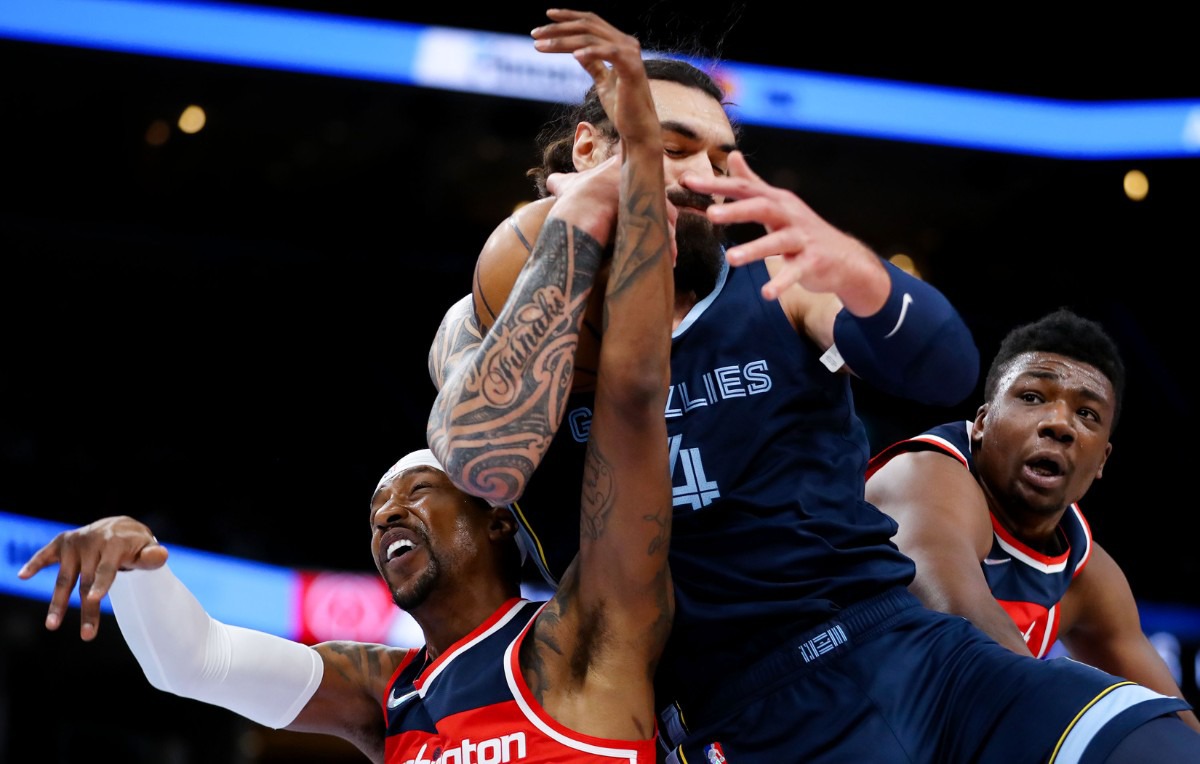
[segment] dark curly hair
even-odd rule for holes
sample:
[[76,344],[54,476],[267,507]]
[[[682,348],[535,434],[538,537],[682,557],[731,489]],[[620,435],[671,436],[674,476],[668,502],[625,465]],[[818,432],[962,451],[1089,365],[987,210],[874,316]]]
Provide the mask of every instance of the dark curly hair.
[[1125,387],[1125,367],[1115,341],[1098,322],[1080,316],[1066,307],[1062,307],[1036,320],[1016,327],[1003,338],[985,379],[984,399],[990,401],[996,394],[1000,379],[1017,356],[1030,352],[1046,352],[1065,356],[1094,367],[1106,376],[1112,384],[1115,398],[1111,431],[1115,431],[1120,415]]
[[[596,126],[612,143],[620,139],[601,104],[594,85],[587,92],[581,102],[568,108],[543,127],[535,141],[541,155],[542,165],[527,170],[526,175],[534,181],[540,197],[547,197],[546,178],[554,172],[574,172],[572,157],[575,128],[581,122],[588,122]],[[647,76],[652,80],[672,81],[703,92],[725,107],[729,105],[721,88],[709,73],[682,58],[646,58],[645,63]]]

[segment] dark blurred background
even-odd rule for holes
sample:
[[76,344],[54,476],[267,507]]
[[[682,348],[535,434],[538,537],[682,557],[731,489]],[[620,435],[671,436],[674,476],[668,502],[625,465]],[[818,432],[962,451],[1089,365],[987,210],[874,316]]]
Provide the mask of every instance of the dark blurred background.
[[[370,571],[366,506],[378,475],[404,452],[421,446],[433,390],[425,365],[427,346],[444,310],[469,289],[473,258],[491,229],[534,191],[523,171],[536,162],[532,138],[554,109],[550,104],[330,77],[0,39],[0,177],[5,192],[0,214],[0,510],[79,525],[111,513],[146,519],[161,540],[291,567]],[[1197,427],[1194,397],[1186,392],[1200,171],[1198,159],[1068,160],[748,126],[742,140],[753,167],[886,255],[904,252],[960,309],[987,360],[1008,328],[1064,304],[1102,322],[1118,340],[1130,371],[1125,413],[1104,478],[1081,503],[1099,541],[1123,566],[1140,601],[1199,606],[1195,511],[1177,485],[1190,466],[1186,440]],[[865,17],[866,10],[781,10],[766,1],[715,5],[653,2],[589,7],[642,38],[646,49],[687,48],[732,61],[1079,101],[1200,98],[1200,81],[1178,56],[1170,29],[1128,18],[1079,31],[1069,19]],[[108,621],[96,643],[82,647],[73,620],[57,635],[41,631],[44,604],[0,597],[5,616],[0,729],[11,761],[86,761],[105,751],[124,761],[358,761],[337,743],[263,732],[223,711],[151,691]],[[545,21],[540,5],[482,13],[454,5],[296,1],[281,6],[520,34]],[[950,410],[914,407],[860,387],[859,405],[877,447],[953,416],[971,417],[979,395]],[[1122,177],[1132,168],[1147,174],[1151,192],[1138,203],[1123,194]],[[192,136],[173,127],[188,104],[203,105],[208,124]]]

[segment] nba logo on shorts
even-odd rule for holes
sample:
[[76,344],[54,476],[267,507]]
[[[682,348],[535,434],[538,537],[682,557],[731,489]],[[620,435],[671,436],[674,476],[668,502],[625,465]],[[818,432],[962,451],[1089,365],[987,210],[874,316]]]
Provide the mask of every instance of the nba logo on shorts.
[[715,742],[706,746],[704,750],[706,759],[709,764],[726,764],[726,759],[721,746],[719,742]]

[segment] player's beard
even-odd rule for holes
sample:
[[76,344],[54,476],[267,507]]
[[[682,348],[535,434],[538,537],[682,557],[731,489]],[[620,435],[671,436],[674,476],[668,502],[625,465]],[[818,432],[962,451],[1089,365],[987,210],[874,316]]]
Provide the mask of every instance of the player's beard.
[[[392,598],[397,607],[409,613],[421,606],[433,590],[440,573],[440,562],[431,550],[429,563],[423,571],[411,580],[404,583],[403,587],[392,587]],[[426,548],[428,549],[428,540],[426,540]]]
[[701,299],[712,291],[720,274],[723,262],[723,251],[722,244],[725,233],[725,227],[715,225],[694,208],[706,208],[711,202],[711,198],[678,188],[667,191],[670,200],[681,207],[676,223],[675,235],[678,254],[674,270],[675,290],[677,294],[694,293],[697,300]]
[[675,291],[679,294],[693,292],[698,300],[712,292],[721,271],[723,260],[722,241],[725,227],[715,225],[702,215],[686,211],[678,216],[676,227],[676,241],[678,254],[674,271]]

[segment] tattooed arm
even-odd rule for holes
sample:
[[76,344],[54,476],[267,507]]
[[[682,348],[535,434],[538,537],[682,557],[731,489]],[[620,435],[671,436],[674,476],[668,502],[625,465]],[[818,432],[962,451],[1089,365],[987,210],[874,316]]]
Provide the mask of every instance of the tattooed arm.
[[440,390],[445,386],[445,381],[462,362],[477,350],[482,341],[482,335],[477,320],[472,311],[472,295],[466,295],[449,308],[438,328],[428,356],[428,371],[436,389]]
[[[551,442],[563,416],[572,381],[574,359],[581,324],[603,249],[603,241],[577,234],[577,228],[554,215],[547,220],[504,308],[480,343],[445,379],[432,408],[427,431],[428,444],[446,469],[446,473],[460,489],[496,504],[515,502]],[[572,197],[560,199],[555,206],[556,215],[574,205]]]
[[[497,229],[485,247],[476,273],[474,321],[463,302],[457,303],[444,320],[430,354],[430,374],[439,390],[428,421],[427,441],[457,487],[497,505],[517,500],[560,425],[576,375],[575,363],[581,328],[603,255],[615,225],[618,177],[595,168],[583,172],[561,195],[528,205],[514,217],[525,231],[540,230],[527,258],[521,254],[516,230],[507,222]],[[510,278],[514,279],[506,301],[490,325],[487,320],[495,306],[486,300],[490,288]]]
[[285,728],[291,731],[321,733],[338,736],[352,743],[373,762],[383,763],[385,727],[382,704],[393,674],[409,657],[418,653],[416,649],[398,648],[384,645],[346,641],[331,641],[318,644],[314,648],[323,661],[324,669],[321,685],[293,722]]

